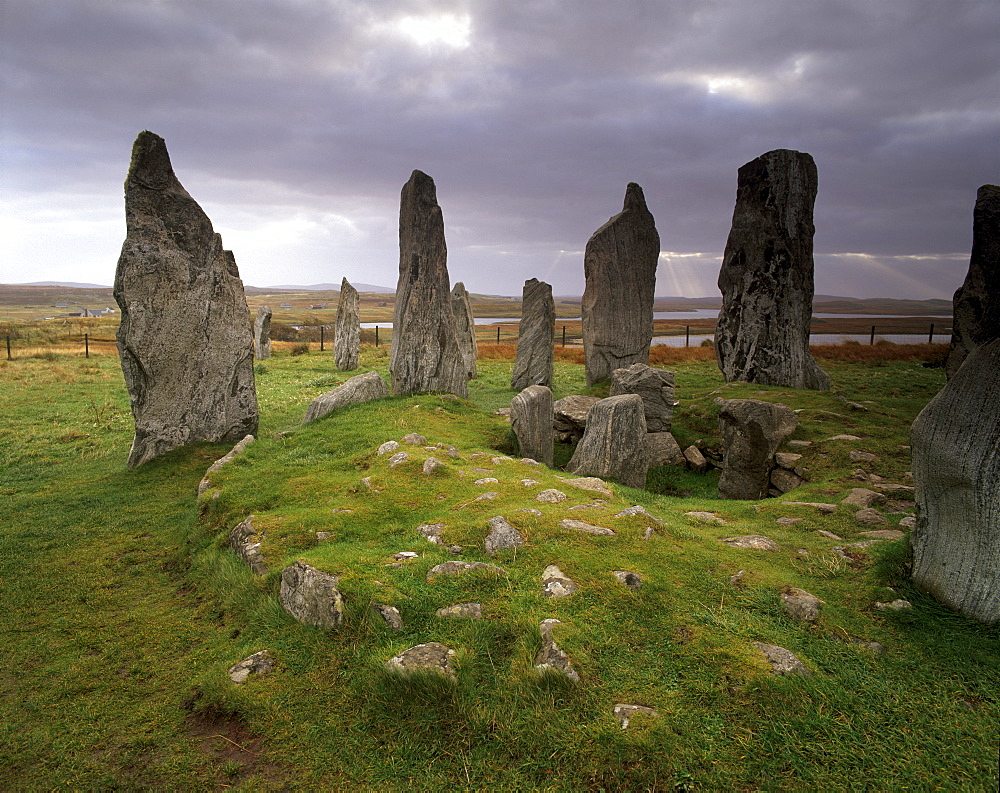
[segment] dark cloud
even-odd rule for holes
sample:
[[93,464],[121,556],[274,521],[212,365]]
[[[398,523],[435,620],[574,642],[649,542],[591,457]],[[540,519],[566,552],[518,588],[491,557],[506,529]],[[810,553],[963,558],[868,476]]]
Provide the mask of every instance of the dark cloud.
[[3,162],[9,246],[3,265],[5,281],[28,265],[39,279],[110,280],[122,235],[121,186],[133,137],[146,127],[166,137],[178,175],[234,247],[248,283],[337,281],[342,274],[363,282],[395,283],[398,192],[414,167],[434,176],[445,215],[452,276],[477,291],[515,293],[529,276],[550,279],[559,293],[582,290],[582,250],[590,234],[620,208],[627,181],[642,183],[665,249],[657,293],[712,294],[732,212],[737,167],[771,148],[793,148],[813,153],[821,176],[816,212],[817,288],[821,291],[922,297],[949,295],[965,274],[954,258],[968,251],[975,188],[1000,177],[1000,68],[995,54],[1000,7],[995,0],[837,0],[820,4],[780,0],[677,0],[493,2],[314,0],[6,0],[2,20]]

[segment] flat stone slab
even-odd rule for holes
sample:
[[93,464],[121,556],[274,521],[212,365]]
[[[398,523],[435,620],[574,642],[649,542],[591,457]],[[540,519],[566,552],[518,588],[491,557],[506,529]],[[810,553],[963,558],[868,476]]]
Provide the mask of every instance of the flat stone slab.
[[855,513],[854,518],[856,522],[868,525],[877,525],[887,523],[887,519],[881,513],[874,509],[870,508],[862,509]]
[[753,642],[754,645],[771,664],[772,674],[784,676],[792,675],[801,676],[809,676],[810,672],[793,653],[785,648],[760,642]]
[[405,452],[400,452],[393,454],[388,460],[388,464],[390,468],[394,468],[409,460],[409,455]]
[[461,603],[439,609],[435,613],[436,617],[448,619],[482,619],[482,608],[480,603]]
[[473,484],[476,485],[481,486],[489,484],[499,484],[499,480],[494,477],[485,477],[480,479],[475,480]]
[[592,535],[609,536],[615,536],[616,532],[609,528],[597,526],[579,520],[571,519],[564,519],[560,521],[560,528],[584,532]]
[[825,530],[816,530],[815,533],[825,538],[837,541],[841,541],[843,538],[835,533]]
[[850,434],[837,434],[839,435],[831,436],[825,440],[832,441],[842,440],[849,441],[859,441],[863,439],[858,436]]
[[613,708],[613,715],[619,723],[622,730],[628,729],[631,720],[634,716],[639,715],[655,718],[660,715],[656,710],[648,707],[639,705],[622,703],[616,703]]
[[525,541],[520,532],[511,526],[502,516],[498,515],[489,520],[490,531],[485,540],[485,550],[491,555],[500,551],[514,548],[524,545]]
[[745,535],[723,538],[721,541],[733,547],[744,549],[775,551],[779,551],[779,546],[772,539],[759,535]]
[[788,527],[793,525],[804,520],[803,518],[780,517],[776,519],[776,523],[780,525]]
[[634,505],[624,509],[613,516],[616,517],[622,517],[641,516],[660,525],[665,525],[664,521],[654,516],[643,507],[640,505]]
[[895,540],[902,539],[905,535],[905,533],[899,530],[893,529],[885,529],[881,530],[872,530],[859,532],[860,535],[875,539],[886,540]]
[[887,498],[884,494],[863,488],[853,488],[848,495],[843,499],[841,503],[861,509],[865,509],[875,505],[883,505],[887,502]]
[[614,494],[607,484],[601,479],[597,477],[579,477],[564,479],[563,483],[570,486],[590,492],[593,492],[608,498],[613,498]]
[[441,575],[457,575],[466,572],[478,570],[488,571],[502,576],[505,572],[500,568],[494,565],[478,562],[469,563],[458,560],[449,560],[432,567],[427,574],[427,581],[429,582],[435,577]]
[[565,597],[571,595],[576,592],[578,588],[574,581],[564,574],[557,565],[548,565],[544,570],[541,577],[543,588],[543,595],[550,598]]
[[391,672],[406,675],[416,671],[428,671],[440,674],[452,679],[456,679],[455,671],[451,663],[451,658],[456,654],[454,650],[435,641],[423,644],[417,645],[390,659],[386,664],[386,668]]
[[535,496],[535,500],[544,503],[558,503],[567,499],[566,494],[556,489],[547,489],[540,492]]
[[244,684],[251,675],[263,676],[273,670],[274,662],[269,650],[265,649],[250,656],[237,663],[228,670],[228,674],[232,682],[236,684]]
[[825,514],[831,514],[835,512],[837,508],[836,504],[817,502],[784,501],[783,501],[782,504],[790,506],[801,506],[814,508]]
[[689,511],[684,513],[685,516],[691,517],[701,521],[722,524],[726,522],[722,518],[710,512],[700,511]]

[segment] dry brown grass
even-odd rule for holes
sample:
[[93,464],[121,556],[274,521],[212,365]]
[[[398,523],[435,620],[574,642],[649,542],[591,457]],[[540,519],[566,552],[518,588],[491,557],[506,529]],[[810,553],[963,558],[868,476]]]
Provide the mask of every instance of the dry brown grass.
[[849,343],[811,346],[810,349],[814,357],[828,360],[869,362],[874,361],[943,361],[949,349],[949,344],[922,343],[918,344],[898,344],[882,341],[872,345]]

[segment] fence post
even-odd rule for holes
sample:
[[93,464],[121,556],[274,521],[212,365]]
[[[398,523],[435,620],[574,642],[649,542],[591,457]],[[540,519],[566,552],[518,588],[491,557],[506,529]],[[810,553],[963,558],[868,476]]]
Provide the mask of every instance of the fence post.
[[870,342],[870,346],[874,345],[876,329],[876,326],[872,326],[871,329]]
[[325,348],[324,347],[324,330],[325,326],[321,325],[320,328],[320,351],[323,352]]
[[379,345],[379,327],[377,324],[375,327],[375,346],[378,347]]
[[930,326],[928,340],[928,344],[933,343],[934,327],[935,327],[934,323],[931,323]]
[[85,334],[85,358],[89,359],[89,334]]
[[11,342],[9,334],[6,338],[7,360],[12,360],[11,349]]
[[690,326],[686,326],[685,331],[685,347],[689,347],[690,335]]
[[500,335],[501,329],[499,324],[497,327],[497,344],[501,343],[500,342]]
[[562,347],[566,347],[566,327],[564,324],[562,327]]

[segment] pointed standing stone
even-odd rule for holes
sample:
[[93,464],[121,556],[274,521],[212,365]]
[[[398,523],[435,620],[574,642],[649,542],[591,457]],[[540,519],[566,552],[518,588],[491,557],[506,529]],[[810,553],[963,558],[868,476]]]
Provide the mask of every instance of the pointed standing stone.
[[968,273],[964,282],[954,295],[953,324],[951,346],[946,363],[946,373],[949,378],[955,374],[973,348],[1000,337],[1000,185],[987,184],[979,188],[974,211],[972,251]]
[[635,363],[647,363],[653,330],[652,309],[660,242],[653,217],[647,209],[642,189],[638,184],[628,183],[623,211],[612,218],[594,233],[587,244],[584,263],[586,285],[582,303],[582,323],[587,385],[609,378],[614,370]]
[[253,372],[253,342],[243,286],[232,252],[224,250],[220,236],[214,232],[211,221],[175,177],[163,138],[144,130],[135,140],[125,191],[127,234],[116,269],[114,295],[122,314],[116,339],[135,424],[135,434],[127,465],[133,468],[182,445],[201,441],[233,444],[258,430],[258,411]]
[[345,276],[342,280],[339,301],[335,324],[334,358],[337,368],[344,371],[350,371],[358,368],[360,347],[360,309],[358,292],[348,281]]
[[476,375],[476,363],[478,356],[478,347],[476,338],[475,323],[469,295],[463,283],[458,281],[451,292],[451,304],[454,316],[458,343],[464,360],[469,379],[474,379]]
[[511,400],[511,427],[517,438],[521,456],[531,458],[550,467],[553,465],[554,444],[553,423],[553,400],[551,391],[547,386],[533,385],[527,387]]
[[390,367],[393,395],[423,392],[448,392],[465,398],[468,393],[465,361],[459,348],[451,304],[443,215],[437,202],[435,184],[429,175],[415,170],[401,192],[399,231],[400,258],[394,317]]
[[634,393],[602,399],[595,404],[589,413],[585,432],[566,468],[568,472],[615,480],[630,487],[641,488],[645,486],[648,463],[645,442],[646,429],[642,398]]
[[817,188],[817,170],[811,155],[788,150],[773,150],[739,168],[735,210],[718,282],[723,298],[715,338],[715,349],[725,380],[828,391],[830,380],[809,353],[809,338],[814,288],[813,235],[813,209]]
[[533,278],[525,281],[522,294],[521,320],[519,324],[517,348],[511,383],[513,389],[523,389],[531,385],[551,386],[553,381],[554,361],[555,310],[551,285]]
[[267,306],[262,306],[258,308],[254,326],[254,341],[255,355],[256,359],[261,360],[268,359],[271,355],[271,346],[270,329],[272,314],[271,309]]

